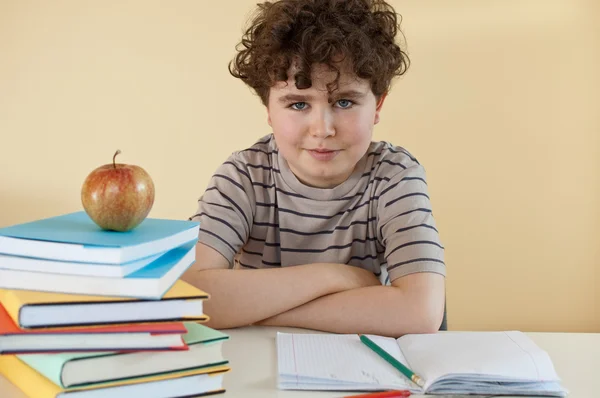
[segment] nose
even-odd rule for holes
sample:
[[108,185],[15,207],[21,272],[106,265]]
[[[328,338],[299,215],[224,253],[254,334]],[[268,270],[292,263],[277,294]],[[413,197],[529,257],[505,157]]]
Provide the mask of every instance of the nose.
[[310,126],[310,133],[313,137],[318,138],[326,138],[335,135],[336,131],[335,130],[333,116],[329,110],[321,110],[317,112],[313,112],[313,119]]

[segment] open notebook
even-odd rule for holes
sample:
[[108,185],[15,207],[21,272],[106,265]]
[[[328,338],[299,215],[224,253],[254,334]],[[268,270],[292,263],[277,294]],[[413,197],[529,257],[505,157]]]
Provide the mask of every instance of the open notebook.
[[508,332],[441,332],[433,334],[422,334],[406,335],[397,339],[370,335],[366,336],[426,381],[425,386],[420,388],[361,342],[358,335],[314,334],[298,334],[278,333],[277,338],[279,389],[357,391],[400,389],[408,389],[417,394],[494,394],[566,396],[567,392],[561,385],[549,356],[522,332],[512,331]]

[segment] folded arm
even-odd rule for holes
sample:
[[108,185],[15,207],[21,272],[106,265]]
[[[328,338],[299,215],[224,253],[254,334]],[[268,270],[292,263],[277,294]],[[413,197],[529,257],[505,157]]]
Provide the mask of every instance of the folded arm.
[[280,268],[251,270],[229,269],[229,263],[219,252],[199,242],[196,251],[196,264],[185,273],[182,279],[210,294],[211,298],[204,303],[205,313],[211,318],[207,325],[217,329],[238,327],[252,324],[285,312],[324,296],[335,294],[341,292],[379,284],[378,280],[372,273],[360,268],[341,264],[323,263]]
[[298,307],[259,322],[262,325],[300,327],[338,333],[363,333],[397,337],[409,333],[431,333],[437,331],[442,321],[444,306],[444,290],[445,277],[435,273],[415,273],[396,279],[391,286],[373,286],[344,291],[325,296]]

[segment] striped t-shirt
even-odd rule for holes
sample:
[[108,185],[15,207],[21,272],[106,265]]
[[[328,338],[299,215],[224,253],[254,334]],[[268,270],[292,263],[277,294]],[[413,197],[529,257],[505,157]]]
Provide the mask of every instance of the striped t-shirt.
[[200,222],[199,241],[213,248],[229,260],[231,266],[250,269],[282,267],[313,263],[339,263],[362,267],[381,277],[386,265],[390,281],[405,275],[417,272],[433,272],[445,275],[444,252],[433,217],[423,168],[414,157],[404,149],[385,142],[372,142],[367,152],[359,162],[351,176],[343,183],[331,189],[314,188],[301,183],[291,171],[286,161],[279,153],[273,135],[264,137],[248,149],[233,153],[217,170],[199,201],[198,212],[190,218]]

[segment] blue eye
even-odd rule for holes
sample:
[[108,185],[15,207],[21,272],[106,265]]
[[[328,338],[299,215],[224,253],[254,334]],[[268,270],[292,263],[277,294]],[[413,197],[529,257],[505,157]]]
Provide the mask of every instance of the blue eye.
[[305,102],[296,102],[298,103],[291,104],[291,106],[290,107],[295,110],[302,110],[306,109],[307,103]]
[[353,101],[344,99],[342,99],[337,101],[336,100],[337,105],[341,108],[344,109],[349,108],[354,104]]

